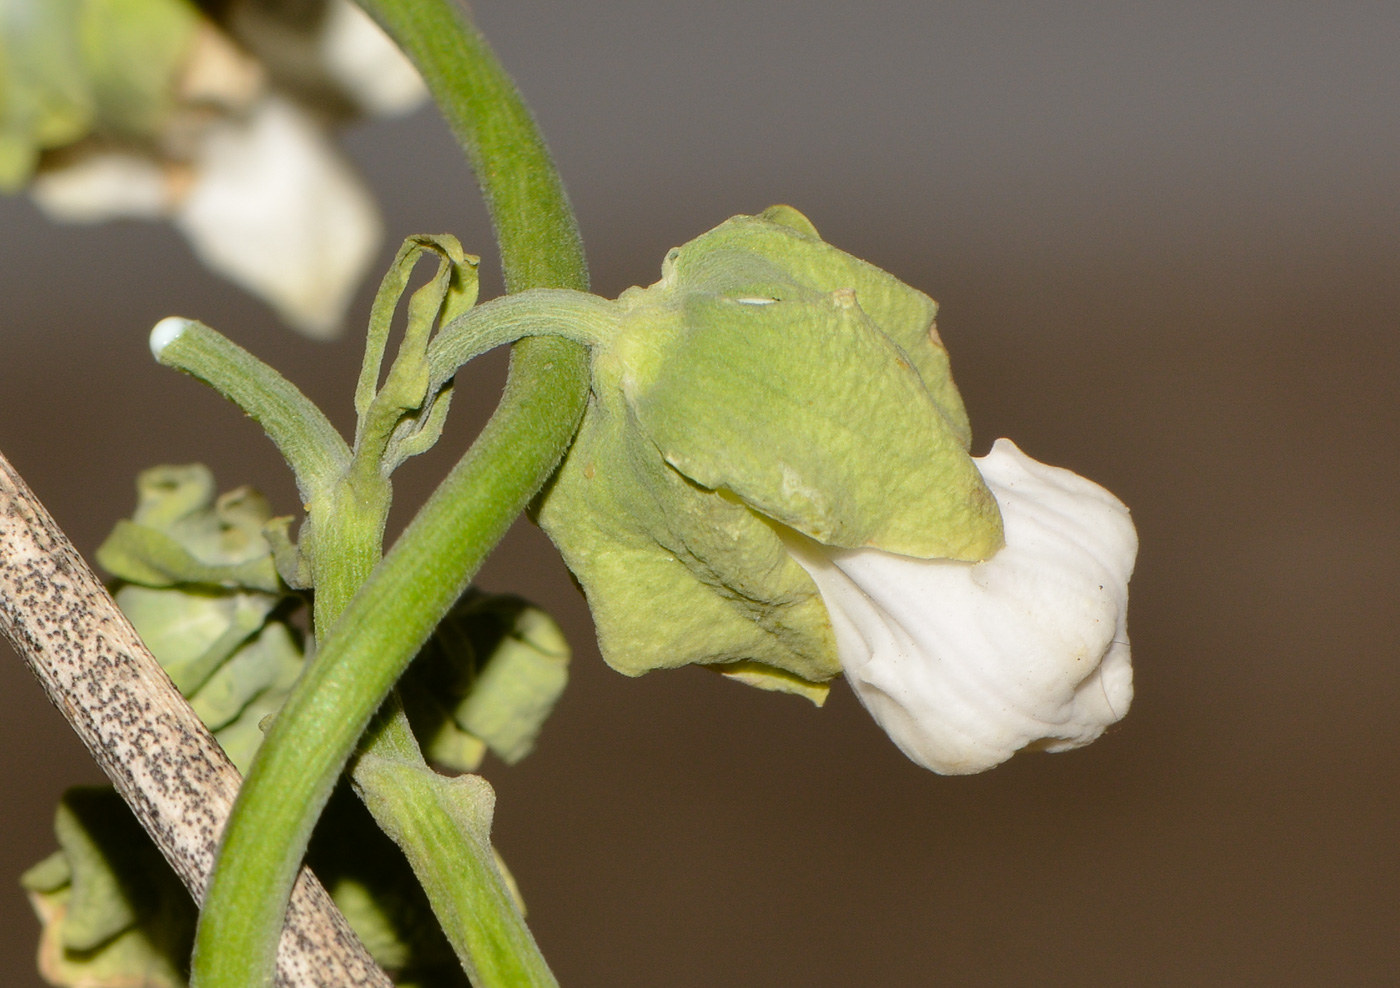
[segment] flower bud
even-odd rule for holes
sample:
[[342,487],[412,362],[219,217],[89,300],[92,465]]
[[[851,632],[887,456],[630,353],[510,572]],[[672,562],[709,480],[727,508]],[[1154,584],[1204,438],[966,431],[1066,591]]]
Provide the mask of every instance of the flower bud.
[[1138,542],[1127,508],[1105,489],[1069,471],[1039,463],[1002,438],[977,465],[1002,510],[1006,545],[982,562],[909,558],[874,549],[834,550],[803,539],[789,542],[792,553],[817,583],[832,620],[843,670],[861,701],[900,748],[915,762],[942,774],[967,774],[987,770],[1027,747],[1056,752],[1088,744],[1126,714],[1134,692],[1126,624],[1128,588]]

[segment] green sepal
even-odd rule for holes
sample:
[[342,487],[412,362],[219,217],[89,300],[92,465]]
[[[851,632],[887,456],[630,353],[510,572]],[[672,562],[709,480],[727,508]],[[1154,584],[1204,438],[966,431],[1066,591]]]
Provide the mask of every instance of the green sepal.
[[808,695],[841,671],[829,622],[815,586],[789,555],[769,522],[732,497],[696,486],[667,465],[639,428],[629,408],[613,394],[611,401],[594,396],[574,445],[538,509],[538,521],[553,540],[588,597],[603,657],[613,668],[630,676],[695,663],[720,666],[741,662],[749,670],[774,669],[768,682],[785,691]]
[[671,253],[663,270],[678,286],[735,297],[788,297],[793,290],[822,293],[852,290],[861,309],[908,357],[927,387],[930,396],[966,449],[971,442],[971,429],[963,401],[953,381],[949,357],[936,329],[937,302],[885,271],[823,241],[809,220],[791,206],[777,205],[756,216],[737,216]]
[[815,586],[782,545],[784,527],[836,547],[867,547],[923,558],[984,559],[1002,546],[1001,514],[968,453],[971,430],[934,325],[935,302],[886,273],[821,241],[811,223],[793,208],[780,205],[759,216],[738,216],[667,255],[659,283],[622,293],[620,329],[593,349],[593,392],[578,438],[537,508],[538,519],[587,593],[605,660],[627,674],[694,663],[711,666],[742,682],[823,700],[826,682],[840,671],[829,620]]
[[823,706],[828,696],[830,688],[828,683],[814,683],[780,669],[749,661],[742,661],[727,665],[709,666],[713,670],[730,679],[761,690],[790,693],[804,697],[818,707]]
[[764,515],[823,544],[849,548],[869,546],[922,558],[982,559],[1001,546],[999,511],[958,435],[934,402],[903,351],[869,319],[850,288],[826,294],[794,290],[781,300],[681,291],[672,308],[652,307],[640,298],[615,357],[624,367],[618,381],[643,430],[674,469],[703,488],[728,491]]

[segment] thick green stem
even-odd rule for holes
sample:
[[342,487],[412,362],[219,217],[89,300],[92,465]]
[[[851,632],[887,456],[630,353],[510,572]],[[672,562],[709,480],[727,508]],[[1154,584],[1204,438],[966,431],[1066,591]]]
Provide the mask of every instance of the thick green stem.
[[492,217],[503,262],[508,293],[539,287],[588,289],[587,267],[574,215],[542,137],[526,105],[480,32],[463,17],[460,8],[450,0],[358,0],[361,6],[378,21],[417,65],[446,121],[463,148],[481,187]]
[[[470,451],[445,480],[345,610],[274,723],[243,786],[228,825],[201,921],[194,966],[196,988],[239,988],[270,984],[270,963],[291,882],[318,815],[360,734],[409,661],[474,575],[487,554],[553,470],[581,416],[587,379],[581,362],[532,359],[518,362],[501,406]],[[572,387],[553,389],[560,380]]]
[[382,477],[362,478],[351,475],[332,493],[309,503],[308,513],[312,531],[303,534],[303,543],[310,541],[313,584],[316,589],[313,601],[316,636],[319,642],[338,619],[356,592],[364,583],[381,557],[383,536],[391,497],[390,482]]
[[[274,951],[290,889],[315,821],[361,733],[399,675],[519,513],[557,466],[583,413],[588,385],[586,350],[572,341],[541,337],[516,344],[505,395],[493,419],[344,611],[268,734],[230,816],[205,902],[192,969],[194,988],[262,988],[271,984]],[[416,62],[476,171],[496,227],[507,285],[513,292],[536,287],[587,288],[586,268],[573,215],[542,140],[513,85],[485,43],[448,0],[365,0],[364,4]]]

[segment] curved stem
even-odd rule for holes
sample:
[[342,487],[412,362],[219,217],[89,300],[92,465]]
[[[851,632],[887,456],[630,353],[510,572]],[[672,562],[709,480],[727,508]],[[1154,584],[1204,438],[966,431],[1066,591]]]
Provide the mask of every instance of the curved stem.
[[[541,337],[516,344],[505,395],[490,423],[346,608],[269,733],[242,788],[226,828],[197,934],[191,977],[194,988],[261,988],[271,984],[273,952],[293,879],[315,821],[362,731],[406,665],[525,505],[551,474],[567,448],[584,410],[588,383],[586,350],[572,341]],[[477,31],[445,0],[364,0],[364,5],[415,60],[473,164],[496,226],[507,286],[513,291],[537,287],[587,288],[587,273],[575,221],[546,148],[512,83]]]
[[428,346],[429,392],[439,388],[471,359],[498,346],[528,337],[549,336],[560,337],[590,346],[610,340],[619,318],[617,303],[585,292],[562,289],[535,289],[502,297],[469,310],[443,328]]
[[382,25],[418,67],[448,125],[460,143],[481,186],[494,225],[508,293],[539,287],[588,289],[587,268],[576,220],[544,141],[524,101],[479,31],[462,16],[459,8],[449,0],[358,0],[359,4]]
[[158,323],[152,334],[152,348],[158,362],[204,381],[237,405],[260,424],[293,469],[302,498],[307,501],[332,489],[351,461],[350,448],[316,405],[276,370],[213,329],[197,321],[170,317]]

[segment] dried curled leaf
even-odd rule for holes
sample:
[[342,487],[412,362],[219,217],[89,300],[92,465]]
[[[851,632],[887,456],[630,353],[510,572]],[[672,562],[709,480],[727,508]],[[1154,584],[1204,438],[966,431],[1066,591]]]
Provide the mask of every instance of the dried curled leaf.
[[401,685],[407,710],[427,758],[445,769],[462,772],[475,770],[488,749],[508,763],[518,762],[533,749],[536,739],[567,684],[570,650],[559,627],[546,613],[518,597],[486,594],[472,590],[449,612]]
[[23,874],[21,881],[43,926],[38,957],[40,973],[49,983],[64,988],[186,988],[188,961],[197,913],[188,893],[113,788],[73,788],[64,795],[55,814],[55,830],[61,849]]

